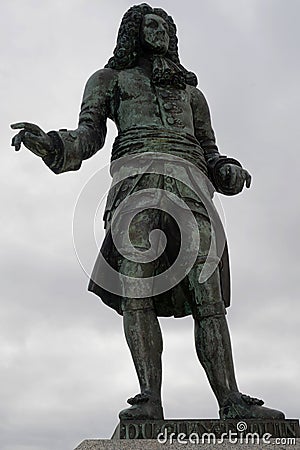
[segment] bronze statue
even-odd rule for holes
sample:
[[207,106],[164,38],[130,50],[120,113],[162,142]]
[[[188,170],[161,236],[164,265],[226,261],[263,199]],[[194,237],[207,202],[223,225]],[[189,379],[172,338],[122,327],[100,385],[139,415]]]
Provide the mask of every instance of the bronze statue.
[[[235,379],[230,340],[225,314],[230,301],[229,262],[226,242],[212,203],[214,190],[228,196],[240,193],[244,186],[250,187],[251,177],[238,161],[219,154],[211,124],[209,109],[203,94],[197,87],[197,77],[180,64],[177,45],[176,28],[172,18],[163,10],[143,4],[130,8],[122,19],[113,56],[105,67],[91,76],[86,85],[77,129],[44,132],[36,125],[24,122],[13,124],[12,129],[22,129],[13,139],[12,145],[19,151],[21,143],[41,158],[55,174],[79,169],[83,160],[91,157],[104,146],[108,117],[117,125],[118,134],[112,149],[112,170],[113,182],[108,198],[104,216],[106,235],[90,280],[89,289],[123,316],[125,333],[137,373],[141,392],[128,400],[130,407],[120,412],[120,419],[163,419],[161,399],[161,370],[162,337],[157,316],[181,317],[192,314],[195,324],[195,342],[197,354],[219,404],[221,419],[245,419],[250,418],[284,419],[284,413],[263,407],[263,401],[240,393]],[[178,267],[184,269],[183,276],[179,269],[163,279],[162,288],[156,288],[160,276],[177,262],[184,241],[184,256],[180,257]],[[109,286],[110,274],[107,266],[120,275]],[[201,278],[205,264],[211,271],[208,277]],[[162,230],[168,241],[164,246],[162,235],[153,233],[158,229]],[[192,264],[186,271],[191,254],[195,255]],[[192,213],[194,226],[187,218]],[[141,259],[136,259],[135,251],[141,255]]]

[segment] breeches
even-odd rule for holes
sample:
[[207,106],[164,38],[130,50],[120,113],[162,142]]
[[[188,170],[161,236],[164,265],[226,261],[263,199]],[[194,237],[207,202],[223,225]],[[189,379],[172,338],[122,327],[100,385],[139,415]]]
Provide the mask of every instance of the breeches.
[[[177,218],[181,225],[169,214],[159,209],[152,208],[139,212],[130,218],[127,212],[114,220],[105,239],[112,239],[112,233],[119,253],[118,262],[118,271],[130,278],[130,282],[122,281],[122,311],[155,308],[155,289],[157,278],[168,270],[168,274],[166,278],[166,286],[172,286],[168,291],[166,288],[165,295],[171,295],[174,306],[178,300],[188,302],[194,318],[202,318],[226,313],[222,297],[219,270],[219,258],[216,250],[215,237],[210,220],[203,208],[203,212],[193,211],[195,222],[185,221],[186,209],[176,209]],[[153,295],[144,296],[139,282],[141,278],[151,279],[153,286]],[[209,276],[199,279],[205,268]]]

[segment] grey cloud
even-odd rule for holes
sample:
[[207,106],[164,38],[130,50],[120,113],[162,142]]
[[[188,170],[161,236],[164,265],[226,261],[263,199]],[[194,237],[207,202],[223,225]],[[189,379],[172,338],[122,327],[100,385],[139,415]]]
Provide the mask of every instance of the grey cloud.
[[[107,144],[102,151],[84,164],[79,172],[55,176],[36,158],[24,149],[16,155],[10,145],[12,134],[8,124],[22,119],[38,123],[47,130],[63,127],[75,128],[84,84],[91,73],[104,65],[112,53],[121,16],[131,3],[126,0],[111,2],[88,1],[42,2],[17,0],[3,6],[1,20],[1,79],[4,97],[0,110],[2,162],[1,167],[1,273],[0,334],[1,406],[1,450],[64,450],[73,448],[84,438],[110,436],[117,422],[118,411],[126,406],[125,399],[136,393],[138,384],[123,335],[121,318],[86,290],[88,279],[78,264],[72,241],[72,219],[76,199],[93,173],[108,163],[115,130],[110,123]],[[299,202],[298,198],[299,160],[298,144],[299,64],[298,52],[299,28],[296,23],[300,7],[297,1],[270,0],[259,1],[219,0],[185,3],[163,0],[158,4],[173,16],[178,28],[182,62],[199,76],[199,85],[210,103],[213,122],[221,152],[240,159],[253,175],[253,187],[236,198],[222,198],[232,264],[232,306],[228,311],[239,384],[245,393],[263,398],[268,406],[282,408],[290,418],[299,415],[298,353],[299,333]],[[161,319],[165,337],[163,393],[166,417],[217,417],[217,404],[195,355],[191,320]],[[85,241],[83,232],[80,245],[86,244],[87,265],[92,266],[97,251],[89,238]],[[93,207],[93,200],[86,204],[86,213]],[[109,188],[101,183],[99,191]]]

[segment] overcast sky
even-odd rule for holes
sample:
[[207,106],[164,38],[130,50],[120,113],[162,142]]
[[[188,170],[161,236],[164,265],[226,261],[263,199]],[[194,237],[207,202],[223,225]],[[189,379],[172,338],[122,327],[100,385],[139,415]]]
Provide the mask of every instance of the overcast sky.
[[[99,169],[107,170],[112,142],[116,133],[111,122],[106,145],[97,155],[84,163],[80,171],[56,176],[35,156],[25,149],[15,154],[10,144],[12,133],[8,124],[24,120],[39,124],[44,129],[75,128],[85,82],[94,71],[104,66],[112,53],[119,24],[123,13],[133,4],[126,0],[13,0],[3,4],[1,10],[1,169],[1,197],[2,203],[1,236],[0,373],[0,450],[72,450],[85,438],[109,438],[118,422],[118,412],[126,406],[126,399],[138,392],[137,380],[123,335],[121,317],[86,290],[88,278],[77,260],[72,237],[72,219],[76,200],[90,177]],[[203,0],[181,1],[161,0],[151,5],[164,8],[172,15],[178,28],[180,55],[183,64],[198,75],[200,88],[208,99],[220,152],[240,160],[253,176],[253,188],[234,198],[220,197],[225,213],[231,260],[232,282],[232,306],[228,311],[238,381],[241,392],[263,398],[268,406],[283,410],[288,418],[299,417],[299,315],[300,243],[299,179],[300,175],[299,78],[300,2],[296,0]],[[218,406],[195,355],[192,321],[188,319],[161,319],[165,342],[163,393],[165,418],[218,418]],[[87,270],[91,269],[97,250],[92,238],[92,231],[77,244],[80,249],[88,249]],[[99,196],[109,189],[109,178],[104,175],[99,184]],[[103,237],[101,218],[99,214],[96,233],[99,242]]]

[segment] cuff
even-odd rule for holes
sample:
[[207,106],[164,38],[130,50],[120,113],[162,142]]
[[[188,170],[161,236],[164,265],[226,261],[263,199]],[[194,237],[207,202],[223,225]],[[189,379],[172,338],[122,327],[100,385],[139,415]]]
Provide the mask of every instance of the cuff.
[[52,149],[51,153],[50,153],[43,158],[43,160],[48,167],[56,174],[60,173],[63,165],[64,159],[64,145],[62,140],[60,137],[58,132],[54,131],[51,131],[46,134],[51,138],[52,144]]

